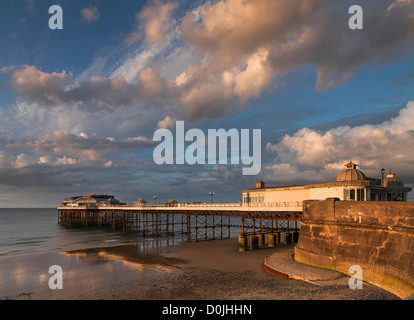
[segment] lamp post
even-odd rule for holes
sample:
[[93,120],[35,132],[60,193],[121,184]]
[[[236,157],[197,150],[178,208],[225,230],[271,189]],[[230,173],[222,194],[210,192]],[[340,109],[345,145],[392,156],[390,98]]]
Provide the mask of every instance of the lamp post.
[[213,190],[212,189],[209,193],[211,197],[211,203],[213,203],[213,198],[214,194],[215,194]]
[[381,186],[383,183],[385,170],[383,167],[380,171],[382,176],[381,182]]
[[154,201],[154,205],[156,205],[157,194],[156,196],[156,193],[153,197]]

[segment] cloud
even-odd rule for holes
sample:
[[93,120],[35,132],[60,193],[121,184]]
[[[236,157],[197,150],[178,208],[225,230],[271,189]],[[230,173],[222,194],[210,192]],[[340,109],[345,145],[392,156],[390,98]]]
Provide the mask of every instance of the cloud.
[[265,89],[270,87],[272,80],[281,72],[273,66],[270,54],[272,46],[279,46],[290,38],[294,32],[299,32],[302,25],[312,21],[311,11],[316,5],[318,1],[269,1],[265,0],[253,1],[231,0],[227,1],[219,1],[213,4],[207,3],[201,6],[199,10],[199,19],[194,19],[194,14],[189,11],[183,19],[180,28],[184,41],[195,48],[205,56],[199,65],[189,66],[175,81],[180,95],[178,100],[183,112],[184,116],[191,120],[197,120],[203,118],[218,118],[222,117],[239,102],[246,102],[250,99],[258,97]]
[[[141,155],[154,147],[155,143],[144,136],[133,136],[129,138],[101,138],[96,135],[80,131],[76,134],[57,130],[51,134],[47,134],[42,137],[31,136],[29,132],[23,132],[21,137],[0,136],[0,175],[1,187],[7,190],[14,187],[18,187],[22,189],[49,190],[56,192],[57,189],[66,190],[76,190],[85,185],[85,181],[100,188],[110,187],[113,191],[115,181],[122,179],[126,182],[131,175],[140,171],[148,171],[154,164],[141,160]],[[108,175],[114,175],[109,180]]]
[[169,129],[174,128],[176,124],[176,120],[169,116],[167,116],[162,120],[158,122],[157,127],[158,128]]
[[65,99],[65,87],[70,84],[70,77],[64,70],[60,73],[55,72],[51,73],[42,72],[33,66],[24,65],[14,72],[11,78],[11,85],[26,99],[30,101],[35,101],[45,105],[53,105]]
[[189,121],[194,121],[206,118],[218,119],[223,117],[234,104],[233,100],[234,96],[230,88],[222,82],[225,81],[221,75],[213,75],[201,70],[208,70],[208,65],[206,64],[201,67],[195,69],[189,68],[184,75],[188,79],[178,86],[173,98],[175,102],[180,108],[183,118]]
[[137,42],[143,37],[146,44],[153,44],[162,42],[169,30],[174,24],[171,18],[173,11],[177,8],[178,4],[174,2],[163,3],[158,0],[153,0],[150,4],[145,6],[136,16],[136,19],[138,23],[138,31],[132,33],[127,37],[126,42],[130,44]]
[[78,161],[75,159],[66,157],[65,155],[64,157],[58,158],[56,160],[55,165],[72,165],[77,163]]
[[241,174],[241,170],[242,170],[240,166],[231,166],[215,165],[210,171],[206,173],[207,176],[216,178],[217,180],[222,182],[224,185],[229,186],[240,185],[243,179],[243,175]]
[[201,6],[199,11],[200,19],[195,21],[192,13],[187,13],[183,19],[180,28],[187,42],[191,44],[203,52],[210,52],[215,58],[220,68],[233,67],[235,63],[239,63],[243,58],[248,57],[275,40],[284,42],[293,34],[300,31],[301,27],[311,19],[313,11],[321,1],[309,0],[276,1],[272,0],[258,0],[252,1],[234,0],[219,1],[212,4],[208,2]]
[[139,74],[142,70],[150,66],[159,54],[162,54],[163,50],[165,50],[165,46],[147,46],[145,47],[139,48],[129,53],[125,57],[121,59],[121,64],[111,73],[110,78],[114,78],[120,76],[130,83],[134,83],[137,82]]
[[0,148],[4,148],[9,151],[0,151],[0,168],[13,168],[20,169],[32,165],[72,165],[78,163],[98,163],[106,164],[110,163],[104,159],[111,155],[121,158],[135,153],[137,149],[154,147],[155,143],[152,140],[142,136],[118,140],[112,139],[103,139],[96,136],[89,137],[85,133],[73,134],[63,131],[55,131],[54,133],[45,135],[42,139],[32,138],[13,139],[5,138],[0,138]]
[[90,4],[90,6],[81,10],[82,20],[82,21],[86,21],[89,24],[99,19],[100,17],[100,13],[97,7],[98,6],[91,6]]
[[294,179],[310,182],[333,180],[351,157],[353,162],[357,163],[368,176],[377,177],[382,167],[395,171],[405,182],[414,183],[414,175],[412,171],[414,155],[414,151],[411,147],[414,143],[414,124],[412,120],[414,116],[414,102],[410,101],[405,108],[401,109],[398,116],[390,120],[377,125],[364,125],[352,127],[342,126],[330,129],[324,132],[318,132],[312,129],[304,128],[291,135],[285,135],[278,144],[268,143],[266,148],[270,152],[277,153],[276,164],[267,167],[266,169],[271,179],[285,182]]
[[7,73],[11,71],[15,70],[15,66],[6,66],[1,68],[0,69],[0,73]]
[[164,88],[164,83],[159,71],[158,68],[146,68],[140,72],[138,77],[140,85],[139,88],[139,96],[145,99],[154,99],[160,95]]
[[413,0],[396,0],[388,7],[387,11],[389,11],[396,7],[401,7],[409,4],[412,3]]
[[104,167],[108,168],[112,166],[113,164],[114,163],[110,160],[104,163]]
[[125,140],[103,139],[96,137],[89,137],[83,133],[77,135],[62,131],[55,131],[53,135],[47,135],[41,140],[34,140],[23,143],[29,148],[36,152],[51,152],[55,155],[64,155],[78,159],[81,161],[100,161],[104,159],[106,155],[121,149],[128,149],[132,150],[138,148],[143,148],[150,147],[154,145],[153,141],[143,136],[124,139]]
[[[146,84],[144,81],[140,84],[132,84],[128,82],[121,76],[116,77],[109,79],[98,76],[91,76],[89,79],[78,84],[74,82],[66,71],[49,73],[39,70],[33,66],[24,65],[14,72],[11,78],[11,85],[18,93],[20,97],[32,104],[37,104],[39,108],[46,107],[58,107],[63,105],[75,108],[79,108],[87,111],[91,113],[107,110],[113,110],[115,107],[128,105],[132,104],[140,99],[140,92],[145,95],[154,93],[156,76],[150,77],[147,70],[143,70],[151,84]],[[145,89],[151,89],[148,93]]]
[[52,160],[53,161],[51,156],[43,156],[39,157],[38,163],[41,164],[45,164],[49,165],[52,164]]
[[[344,7],[342,3],[330,1],[306,0],[279,1],[271,0],[229,0],[227,1],[208,2],[199,7],[199,20],[189,11],[183,19],[180,27],[185,43],[197,49],[204,57],[199,65],[190,65],[175,81],[180,97],[178,101],[185,115],[191,119],[197,119],[216,116],[221,117],[236,104],[255,98],[272,87],[274,80],[290,71],[306,66],[316,66],[317,78],[314,88],[318,91],[324,91],[338,85],[343,85],[353,77],[360,67],[371,64],[387,63],[393,60],[412,39],[414,30],[413,17],[414,8],[412,2],[406,2],[403,10],[385,10],[389,4],[385,0],[365,5],[366,31],[357,33],[347,28],[349,15],[344,14]],[[205,105],[214,103],[219,107],[209,110]],[[216,98],[212,101],[205,99],[212,94]]]
[[26,154],[23,153],[18,155],[15,162],[14,163],[14,167],[18,169],[25,167],[31,164],[31,160],[29,156]]
[[[46,73],[33,66],[22,66],[13,72],[11,84],[21,98],[41,108],[54,107],[68,107],[75,111],[85,111],[94,115],[101,112],[113,112],[124,106],[158,106],[180,112],[176,116],[188,121],[197,121],[203,119],[220,119],[236,108],[244,106],[247,102],[277,88],[277,81],[289,72],[305,66],[313,66],[316,71],[315,89],[320,92],[347,83],[363,66],[385,64],[394,60],[412,40],[414,35],[414,2],[398,0],[389,11],[390,3],[384,0],[364,4],[365,28],[362,33],[347,28],[349,16],[343,3],[336,1],[310,0],[234,0],[207,2],[185,13],[182,19],[172,17],[179,7],[177,2],[162,2],[155,0],[146,5],[137,15],[138,33],[146,45],[145,49],[141,46],[126,57],[108,77],[93,75],[78,83],[66,71]],[[167,68],[168,58],[181,62],[179,67]],[[131,34],[131,42],[136,42],[137,34]]]
[[10,167],[10,165],[13,161],[14,159],[12,155],[11,155],[6,151],[0,150],[0,169],[6,168]]

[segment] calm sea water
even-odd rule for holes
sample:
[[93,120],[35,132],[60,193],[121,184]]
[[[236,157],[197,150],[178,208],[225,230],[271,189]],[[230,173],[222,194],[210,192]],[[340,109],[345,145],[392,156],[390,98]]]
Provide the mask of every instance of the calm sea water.
[[68,227],[58,223],[58,216],[57,209],[53,208],[39,209],[6,209],[2,208],[0,211],[0,257],[30,253],[51,252],[65,251],[72,250],[113,245],[118,245],[154,240],[149,237],[144,238],[136,232],[130,233],[125,233],[118,229],[113,230],[105,227]]
[[[143,238],[141,232],[124,233],[121,228],[113,230],[109,227],[69,227],[64,225],[58,224],[58,216],[57,209],[53,208],[39,209],[40,208],[30,209],[10,209],[0,208],[0,257],[32,253],[68,251],[73,250],[89,248],[95,248],[108,246],[149,242],[156,240],[158,244],[162,244],[164,240],[172,240],[172,235],[154,238],[147,236]],[[179,243],[186,240],[186,235],[176,234],[173,239],[175,244]],[[236,236],[240,232],[236,228],[232,228],[232,236]]]

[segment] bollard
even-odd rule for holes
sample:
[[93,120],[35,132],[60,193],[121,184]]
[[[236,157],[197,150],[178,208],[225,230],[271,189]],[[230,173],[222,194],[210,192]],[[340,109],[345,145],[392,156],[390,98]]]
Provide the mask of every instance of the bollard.
[[285,244],[291,244],[292,242],[292,234],[288,232],[285,232]]
[[275,234],[274,232],[275,238],[275,244],[281,243],[280,242],[280,232],[276,232]]
[[299,232],[296,231],[294,232],[293,233],[292,239],[293,243],[298,243],[299,236]]
[[258,249],[258,237],[254,235],[253,235],[249,237],[249,248],[250,250],[254,250]]
[[258,239],[258,245],[259,247],[264,246],[265,242],[264,244],[265,240],[264,242],[264,234],[261,233],[257,235]]
[[245,236],[243,235],[239,235],[238,240],[238,250],[239,252],[243,252],[247,250],[247,240]]
[[275,234],[268,234],[268,246],[270,247],[274,247],[275,245]]

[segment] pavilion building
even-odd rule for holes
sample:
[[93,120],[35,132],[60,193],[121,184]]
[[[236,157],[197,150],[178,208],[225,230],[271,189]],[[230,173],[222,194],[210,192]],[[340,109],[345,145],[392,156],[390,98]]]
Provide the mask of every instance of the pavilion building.
[[345,165],[346,169],[339,174],[334,182],[323,183],[304,185],[297,185],[270,187],[266,187],[263,181],[256,182],[256,188],[241,191],[243,205],[267,203],[294,202],[301,202],[305,200],[325,200],[326,198],[335,197],[341,200],[360,201],[407,201],[407,193],[411,191],[411,188],[405,187],[402,181],[393,174],[395,173],[389,172],[384,179],[368,178],[362,171],[358,169],[356,164],[351,162]]

